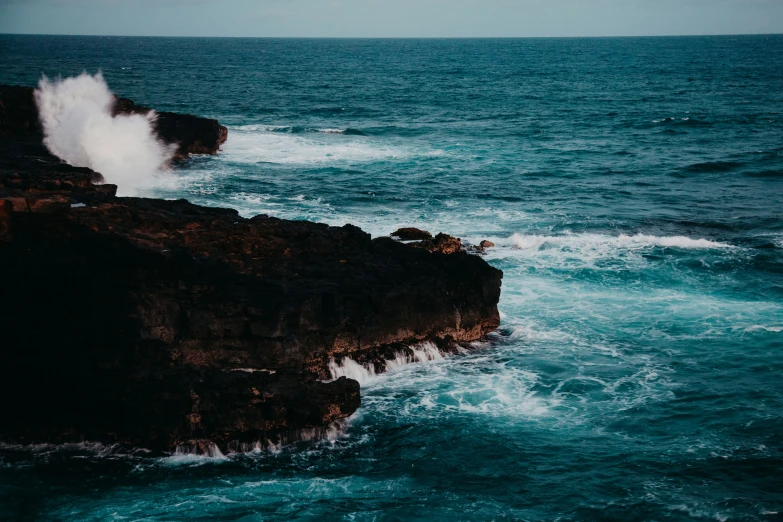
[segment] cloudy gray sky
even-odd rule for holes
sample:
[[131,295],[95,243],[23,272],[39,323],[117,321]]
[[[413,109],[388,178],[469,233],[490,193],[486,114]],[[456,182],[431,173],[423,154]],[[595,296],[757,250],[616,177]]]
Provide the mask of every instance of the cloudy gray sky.
[[783,0],[0,0],[0,33],[203,36],[382,37],[590,36],[713,34],[783,33]]

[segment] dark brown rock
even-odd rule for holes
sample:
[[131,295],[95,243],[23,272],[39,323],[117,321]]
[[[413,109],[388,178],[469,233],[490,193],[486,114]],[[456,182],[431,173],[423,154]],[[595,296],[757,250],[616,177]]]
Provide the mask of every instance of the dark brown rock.
[[25,130],[33,127],[13,124],[0,139],[0,268],[4,280],[0,311],[0,393],[8,398],[0,427],[0,438],[18,442],[57,442],[83,439],[126,443],[161,450],[205,438],[220,444],[292,437],[298,430],[317,429],[353,413],[360,403],[358,382],[346,378],[329,383],[328,361],[348,356],[363,361],[380,361],[413,342],[432,341],[447,350],[452,343],[474,341],[499,326],[498,303],[502,273],[475,256],[459,251],[460,241],[441,233],[432,240],[432,252],[384,238],[374,239],[351,224],[340,227],[260,216],[245,220],[233,210],[200,207],[187,202],[115,197],[113,185],[95,185],[96,173],[62,164]]
[[445,254],[451,254],[462,251],[462,244],[460,239],[440,232],[432,241],[431,251],[438,252]]
[[0,85],[0,139],[9,139],[31,141],[40,141],[42,137],[42,131],[37,109],[33,97],[33,88],[27,87]]
[[390,235],[397,238],[403,241],[411,241],[428,240],[432,239],[432,235],[428,232],[417,228],[411,227],[401,228]]
[[[430,237],[426,239],[408,243],[408,246],[416,248],[424,249],[430,252],[435,252],[443,254],[452,254],[462,252],[472,251],[474,250],[464,248],[460,239],[443,233],[439,233],[434,238]],[[396,236],[396,233],[391,236]]]

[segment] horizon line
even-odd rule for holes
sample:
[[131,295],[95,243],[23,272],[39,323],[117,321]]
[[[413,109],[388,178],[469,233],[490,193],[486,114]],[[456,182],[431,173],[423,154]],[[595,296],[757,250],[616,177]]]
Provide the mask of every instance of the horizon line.
[[186,35],[155,35],[121,34],[29,33],[6,33],[0,32],[0,36],[34,36],[86,37],[127,38],[201,38],[224,39],[295,39],[302,40],[309,39],[332,40],[410,40],[489,39],[571,39],[622,38],[671,38],[716,37],[765,36],[783,36],[783,32],[773,33],[714,33],[692,34],[608,35],[582,35],[560,36],[224,36],[210,35],[206,36]]

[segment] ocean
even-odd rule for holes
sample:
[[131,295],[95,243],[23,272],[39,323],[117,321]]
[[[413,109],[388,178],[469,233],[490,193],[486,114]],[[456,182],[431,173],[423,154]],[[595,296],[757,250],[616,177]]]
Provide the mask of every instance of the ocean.
[[217,118],[229,128],[229,140],[217,156],[192,157],[139,194],[236,208],[245,216],[263,214],[340,225],[350,222],[379,237],[406,225],[451,234],[475,244],[487,238],[495,243],[484,259],[504,272],[500,329],[465,353],[407,365],[382,375],[361,374],[363,407],[325,440],[259,448],[253,453],[151,457],[97,444],[0,448],[0,518],[15,520],[428,520],[668,520],[769,521],[783,517],[783,36],[557,39],[327,40],[13,36],[0,36],[0,83],[35,85],[42,78],[101,72],[113,92],[154,108]]

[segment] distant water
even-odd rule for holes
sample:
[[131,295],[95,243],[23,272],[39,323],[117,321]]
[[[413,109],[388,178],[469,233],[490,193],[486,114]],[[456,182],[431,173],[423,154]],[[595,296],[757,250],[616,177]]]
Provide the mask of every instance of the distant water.
[[471,354],[405,366],[384,376],[365,376],[363,407],[333,439],[241,455],[149,459],[89,445],[0,450],[0,516],[60,520],[677,520],[780,520],[783,516],[783,36],[610,39],[459,40],[299,40],[0,37],[0,83],[35,84],[42,74],[68,76],[101,69],[113,91],[157,108],[215,117],[230,127],[230,139],[219,156],[194,158],[148,195],[237,208],[247,217],[258,213],[337,224],[354,223],[375,235],[386,235],[402,224],[451,233],[474,243],[488,238],[498,245],[486,259],[504,272],[501,329]]

